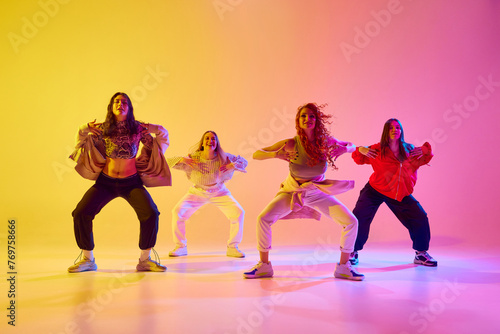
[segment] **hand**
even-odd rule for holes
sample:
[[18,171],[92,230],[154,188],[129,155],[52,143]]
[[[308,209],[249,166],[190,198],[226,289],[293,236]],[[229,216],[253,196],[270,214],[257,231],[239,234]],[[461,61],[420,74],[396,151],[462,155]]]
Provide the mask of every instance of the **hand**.
[[366,147],[361,146],[359,147],[358,148],[359,152],[364,155],[368,157],[369,158],[375,158],[378,156],[378,152],[377,150]]
[[277,151],[275,156],[276,158],[290,162],[291,160],[295,160],[298,156],[298,152],[294,150],[292,151],[286,151],[285,148],[286,143]]
[[347,147],[343,145],[334,145],[331,150],[330,153],[331,155],[334,159],[334,161],[341,155],[347,152]]
[[180,162],[190,166],[190,167],[195,168],[196,164],[195,160],[189,157],[182,157]]
[[423,156],[423,152],[421,147],[417,147],[413,149],[410,153],[410,157],[416,157],[414,158],[419,159]]
[[102,124],[103,123],[96,123],[96,119],[94,119],[94,121],[88,123],[89,132],[96,135],[101,135],[103,131],[99,128]]
[[188,165],[195,170],[199,170],[202,174],[205,174],[209,172],[209,169],[207,165],[201,162],[200,161],[199,157],[192,158],[188,157],[183,157],[181,160],[181,162]]
[[233,162],[226,164],[221,166],[219,169],[219,171],[225,173],[223,172],[228,172],[236,169],[236,168]]
[[181,163],[188,165],[194,169],[197,169],[201,163],[198,157],[194,158],[188,157],[184,157],[181,159]]

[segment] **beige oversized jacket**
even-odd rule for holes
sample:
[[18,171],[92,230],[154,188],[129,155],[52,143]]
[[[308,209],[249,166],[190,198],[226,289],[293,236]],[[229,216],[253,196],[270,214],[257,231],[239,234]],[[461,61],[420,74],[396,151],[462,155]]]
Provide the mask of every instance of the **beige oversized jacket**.
[[[143,146],[140,153],[136,158],[136,168],[145,186],[149,187],[164,186],[172,186],[171,174],[167,163],[165,159],[164,154],[169,145],[168,131],[160,125],[149,124],[150,132],[155,134],[153,141],[153,146],[151,151]],[[79,128],[76,140],[77,141],[75,150],[69,157],[76,162],[75,170],[83,177],[90,180],[96,180],[106,164],[105,144],[89,131],[88,123]]]

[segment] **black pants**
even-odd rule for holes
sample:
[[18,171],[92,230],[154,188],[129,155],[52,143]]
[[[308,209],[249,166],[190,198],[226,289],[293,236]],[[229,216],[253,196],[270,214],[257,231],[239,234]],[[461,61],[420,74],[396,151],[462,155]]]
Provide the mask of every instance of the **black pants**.
[[430,237],[430,229],[427,214],[417,200],[411,195],[404,197],[401,202],[390,198],[378,192],[368,182],[361,191],[353,213],[358,220],[358,233],[354,249],[356,251],[361,250],[368,239],[370,226],[379,207],[382,203],[386,203],[389,208],[409,231],[410,237],[413,242],[413,249],[419,251],[427,251],[429,247]]
[[93,227],[93,220],[96,214],[98,214],[105,205],[115,198],[120,197],[124,198],[134,209],[140,222],[140,229],[139,246],[141,250],[152,248],[155,244],[158,231],[159,212],[150,195],[144,187],[140,178],[137,174],[123,179],[113,178],[101,173],[96,182],[85,194],[73,212],[75,237],[79,248],[86,250],[94,250]]

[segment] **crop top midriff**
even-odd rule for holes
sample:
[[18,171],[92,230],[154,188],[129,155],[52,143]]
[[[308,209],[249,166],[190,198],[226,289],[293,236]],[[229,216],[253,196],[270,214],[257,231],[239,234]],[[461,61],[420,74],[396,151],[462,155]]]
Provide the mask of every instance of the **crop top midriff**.
[[[153,142],[153,137],[149,134],[142,134],[141,132],[131,135],[125,124],[125,121],[120,121],[116,123],[116,128],[111,136],[104,136],[106,135],[99,136],[99,139],[103,141],[105,146],[105,152],[107,157],[115,159],[131,159],[136,157],[139,147],[139,143],[142,142],[145,147],[152,150]],[[140,123],[136,120],[136,126],[139,128]],[[102,124],[101,129],[102,131]]]
[[326,173],[328,165],[326,161],[319,163],[313,166],[308,166],[309,157],[298,136],[294,137],[295,143],[295,149],[298,153],[298,157],[295,159],[290,161],[289,165],[290,175],[296,179],[307,180],[313,180]]

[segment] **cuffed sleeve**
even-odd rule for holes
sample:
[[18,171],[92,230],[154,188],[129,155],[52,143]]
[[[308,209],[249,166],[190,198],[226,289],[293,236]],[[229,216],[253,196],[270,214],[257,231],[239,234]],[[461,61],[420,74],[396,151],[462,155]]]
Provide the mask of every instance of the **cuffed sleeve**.
[[[172,182],[169,166],[164,156],[164,152],[168,146],[168,133],[162,126],[157,126],[159,130],[158,134],[155,133],[155,137],[153,141],[153,146],[151,150],[143,148],[140,155],[136,159],[136,168],[145,186],[149,187],[164,186],[171,186]],[[149,132],[151,129],[151,125],[150,123],[148,130]]]
[[246,168],[248,164],[248,161],[244,158],[238,155],[239,156],[235,156],[231,154],[226,153],[227,156],[230,162],[231,161],[234,165],[236,170],[240,171],[241,172],[246,173]]
[[76,148],[82,147],[84,145],[84,141],[85,141],[90,132],[89,124],[87,123],[79,127],[76,137]]
[[432,149],[430,144],[427,142],[426,142],[421,146],[423,155],[419,160],[421,162],[421,166],[422,165],[429,163],[433,157]]
[[369,158],[364,155],[360,152],[359,151],[359,147],[356,147],[356,149],[351,155],[355,163],[359,165],[366,164],[371,164],[371,162]]
[[188,165],[180,161],[184,158],[181,156],[175,156],[166,159],[168,164],[170,168],[173,168],[178,170],[187,171],[191,169],[193,169]]
[[169,136],[168,132],[163,126],[155,124],[148,124],[148,131],[151,133],[155,134],[155,139],[163,154],[164,154],[166,150],[169,146]]
[[96,135],[91,134],[88,123],[81,126],[77,132],[76,141],[76,146],[74,152],[68,157],[76,162],[75,170],[84,178],[92,180],[96,180],[105,165],[106,160],[105,155],[105,149],[103,144]]

